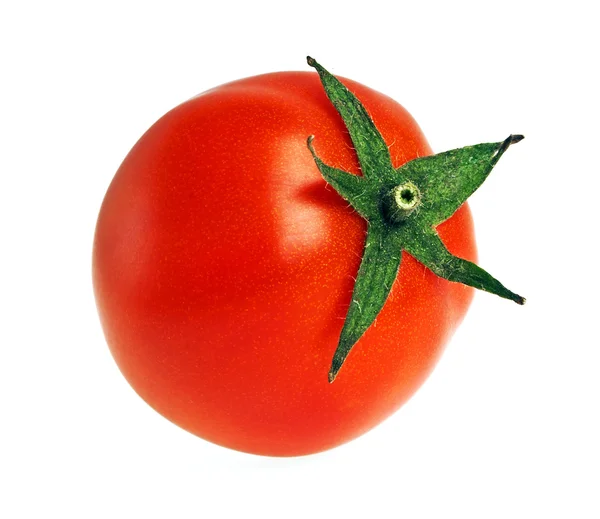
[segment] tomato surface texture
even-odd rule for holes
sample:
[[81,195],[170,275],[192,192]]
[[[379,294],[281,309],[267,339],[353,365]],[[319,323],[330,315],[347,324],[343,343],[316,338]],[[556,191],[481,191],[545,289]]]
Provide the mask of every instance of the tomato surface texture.
[[[286,72],[256,76],[220,86],[183,103],[165,115],[142,136],[121,165],[106,194],[97,223],[93,255],[93,277],[96,300],[107,342],[120,370],[137,393],[157,411],[186,430],[216,444],[251,453],[278,456],[304,455],[329,449],[361,435],[395,412],[425,381],[474,296],[472,288],[437,277],[405,252],[391,295],[377,319],[355,347],[334,384],[328,383],[328,372],[346,314],[364,246],[366,223],[322,178],[307,147],[307,136],[314,135],[314,148],[325,163],[360,175],[359,165],[342,119],[328,100],[316,73]],[[405,109],[390,98],[351,80],[341,79],[365,106],[389,147],[395,167],[431,151],[419,127]],[[451,253],[474,262],[476,253],[471,215],[466,204],[437,229]]]

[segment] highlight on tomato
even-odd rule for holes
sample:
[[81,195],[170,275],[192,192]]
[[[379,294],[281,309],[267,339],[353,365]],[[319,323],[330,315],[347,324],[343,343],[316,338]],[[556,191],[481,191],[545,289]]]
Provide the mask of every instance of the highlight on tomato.
[[470,146],[434,155],[416,122],[399,103],[353,80],[334,77],[311,57],[307,60],[316,72],[277,72],[234,81],[208,91],[177,106],[155,123],[132,148],[113,178],[100,209],[93,247],[93,282],[100,319],[110,351],[129,384],[150,406],[180,427],[208,441],[245,452],[274,456],[298,456],[330,449],[363,434],[396,411],[424,382],[468,309],[475,287],[522,304],[526,302],[477,265],[473,225],[467,199],[483,182],[505,151],[523,138],[515,134],[499,142]]

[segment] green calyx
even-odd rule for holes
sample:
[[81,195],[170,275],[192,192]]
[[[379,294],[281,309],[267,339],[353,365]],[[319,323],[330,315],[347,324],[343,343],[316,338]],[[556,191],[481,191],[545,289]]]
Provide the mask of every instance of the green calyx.
[[316,69],[328,97],[341,116],[348,130],[359,160],[362,176],[357,176],[325,164],[317,155],[312,144],[314,136],[308,137],[308,147],[323,177],[368,223],[365,247],[347,314],[329,374],[329,381],[333,382],[352,348],[371,325],[383,307],[398,273],[402,250],[406,251],[437,275],[447,280],[462,283],[497,295],[523,305],[526,299],[509,290],[476,264],[452,255],[446,248],[434,228],[449,218],[483,182],[509,146],[523,139],[522,135],[512,135],[502,142],[475,145],[413,160],[397,169],[393,167],[388,147],[360,101],[338,80],[313,59],[308,57],[308,64]]

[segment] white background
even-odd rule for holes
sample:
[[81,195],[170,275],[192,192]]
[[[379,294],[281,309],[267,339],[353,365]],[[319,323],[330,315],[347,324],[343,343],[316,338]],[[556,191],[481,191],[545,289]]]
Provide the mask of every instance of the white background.
[[[0,11],[0,251],[0,480],[0,516],[4,518],[103,518],[340,517],[467,518],[600,517],[599,379],[597,219],[600,190],[598,156],[599,131],[598,30],[592,1],[412,2],[272,2],[257,0],[250,2],[4,2]],[[277,70],[308,70],[304,56],[312,55],[333,73],[358,80],[397,99],[416,117],[435,151],[505,138],[509,133],[523,133],[527,138],[508,152],[472,201],[482,266],[529,299],[525,307],[480,293],[433,375],[411,401],[389,420],[356,441],[322,454],[294,459],[270,459],[229,451],[189,435],[159,416],[137,397],[120,374],[106,347],[95,309],[91,283],[91,247],[96,216],[106,188],[124,156],[144,131],[167,110],[197,93],[233,79]]]

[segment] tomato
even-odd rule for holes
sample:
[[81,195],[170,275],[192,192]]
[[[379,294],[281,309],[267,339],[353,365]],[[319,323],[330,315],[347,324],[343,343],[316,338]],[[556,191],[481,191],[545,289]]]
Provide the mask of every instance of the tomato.
[[[228,83],[184,102],[161,118],[138,141],[120,167],[107,192],[99,214],[93,250],[93,280],[98,309],[108,345],[122,373],[137,393],[154,409],[189,432],[214,443],[245,452],[276,456],[304,455],[330,449],[363,434],[396,411],[424,382],[469,306],[474,289],[438,278],[404,251],[400,270],[390,295],[376,321],[356,345],[333,385],[326,378],[347,311],[364,245],[366,222],[324,181],[307,147],[307,136],[314,135],[314,148],[325,163],[360,175],[359,165],[345,126],[320,85],[317,73],[287,72],[262,75]],[[393,100],[352,80],[341,80],[363,102],[389,147],[394,167],[432,152],[420,129],[405,109]],[[437,230],[452,254],[475,261],[476,252],[471,215],[466,203]]]

